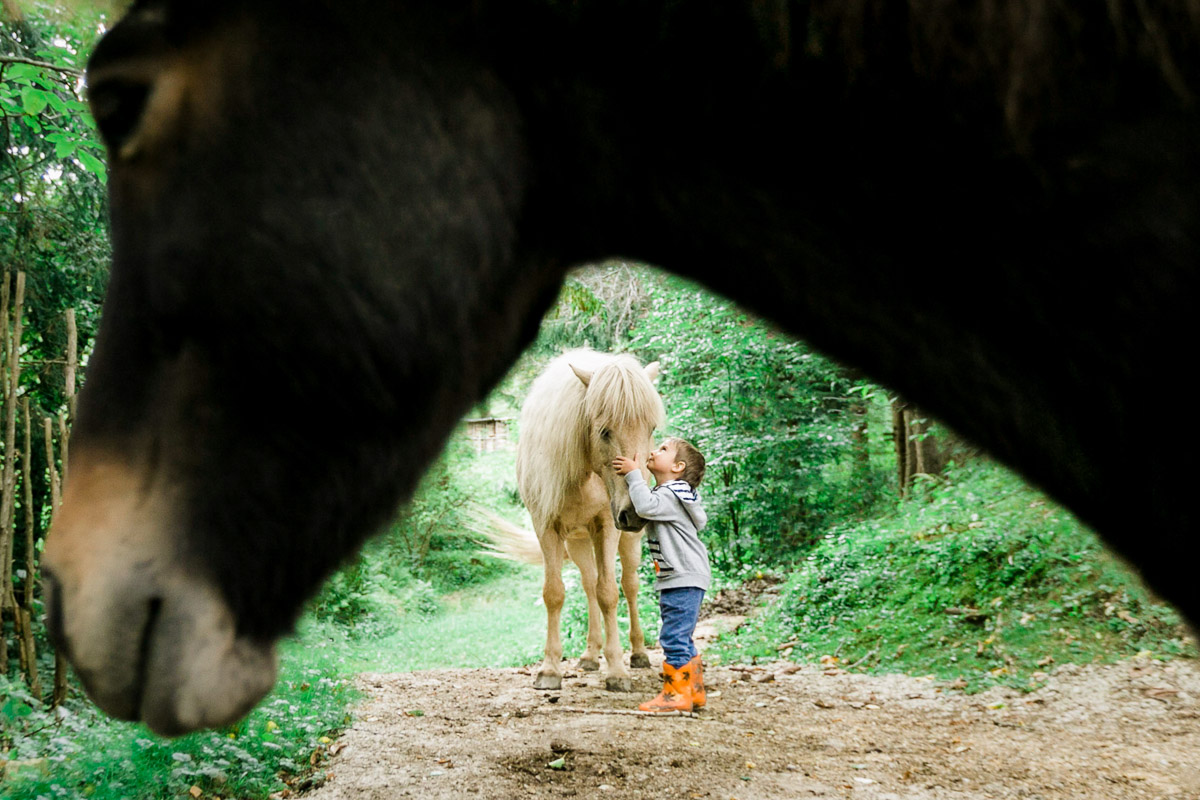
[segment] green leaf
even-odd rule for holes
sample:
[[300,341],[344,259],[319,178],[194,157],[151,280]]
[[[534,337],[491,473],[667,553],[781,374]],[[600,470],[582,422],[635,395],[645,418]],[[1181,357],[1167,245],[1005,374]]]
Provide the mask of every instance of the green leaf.
[[77,157],[83,167],[88,171],[96,175],[102,183],[106,184],[107,180],[107,175],[106,168],[103,162],[95,156],[85,150],[81,149],[77,151]]
[[29,87],[22,91],[21,96],[25,113],[36,116],[44,110],[48,104],[47,95],[45,91]]

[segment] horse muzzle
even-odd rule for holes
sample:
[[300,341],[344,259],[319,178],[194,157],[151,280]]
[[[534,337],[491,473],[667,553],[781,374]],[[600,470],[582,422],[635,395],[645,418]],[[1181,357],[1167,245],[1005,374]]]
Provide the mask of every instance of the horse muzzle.
[[43,577],[51,637],[74,667],[90,697],[105,711],[118,718],[143,721],[156,733],[172,736],[236,721],[274,685],[277,665],[273,643],[258,641],[237,634],[234,616],[215,584],[181,557],[179,543],[170,536],[169,494],[140,486],[128,470],[113,464],[74,459],[66,495],[49,534],[43,565]]
[[614,511],[614,522],[617,528],[623,531],[630,532],[636,532],[641,530],[647,522],[637,514],[630,505],[630,507]]

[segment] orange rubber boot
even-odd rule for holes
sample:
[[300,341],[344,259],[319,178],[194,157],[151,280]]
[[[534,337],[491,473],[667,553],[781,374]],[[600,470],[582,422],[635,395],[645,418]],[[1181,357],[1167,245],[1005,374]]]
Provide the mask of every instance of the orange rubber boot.
[[683,675],[689,671],[684,667],[676,668],[664,662],[663,667],[663,674],[664,684],[661,693],[651,700],[639,705],[639,711],[659,712],[680,711],[688,712],[692,711],[691,685],[690,678],[685,679]]
[[693,709],[698,709],[704,707],[706,700],[706,694],[704,686],[701,661],[698,653],[689,663],[680,669],[687,672],[690,680]]

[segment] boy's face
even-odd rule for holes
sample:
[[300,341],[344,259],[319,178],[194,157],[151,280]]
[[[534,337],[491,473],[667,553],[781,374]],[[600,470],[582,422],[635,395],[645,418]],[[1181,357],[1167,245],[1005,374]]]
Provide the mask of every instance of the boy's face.
[[675,442],[667,440],[658,445],[660,446],[647,457],[647,468],[654,476],[658,482],[674,479],[678,474],[682,474],[682,465],[678,459]]

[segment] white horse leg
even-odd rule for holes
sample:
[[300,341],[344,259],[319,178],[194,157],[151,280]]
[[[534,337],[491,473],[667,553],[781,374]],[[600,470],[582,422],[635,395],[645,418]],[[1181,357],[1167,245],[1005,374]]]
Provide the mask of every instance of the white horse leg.
[[566,543],[571,559],[578,567],[580,571],[583,589],[588,601],[588,625],[586,649],[579,662],[579,668],[588,671],[599,670],[599,659],[603,643],[601,622],[602,616],[596,593],[597,571],[591,540],[568,538]]
[[565,592],[562,576],[563,558],[563,547],[558,531],[552,528],[539,533],[544,565],[544,575],[543,598],[547,614],[547,635],[543,662],[535,679],[534,688],[539,689],[561,689],[562,671],[561,667],[562,647],[560,630],[561,610],[564,602]]
[[620,533],[607,518],[601,528],[594,532],[592,541],[597,569],[597,598],[605,626],[605,638],[604,651],[606,663],[606,673],[605,688],[611,691],[632,691],[632,681],[624,664],[617,617],[619,596],[615,572],[615,564]]
[[630,666],[637,668],[649,668],[651,664],[647,653],[644,634],[640,624],[638,605],[639,578],[638,569],[641,558],[641,534],[621,533],[618,548],[622,569],[621,586],[626,599],[630,618],[630,637],[631,651]]

